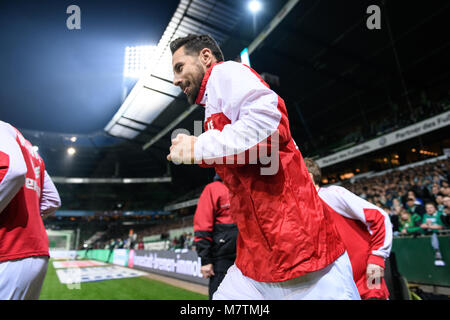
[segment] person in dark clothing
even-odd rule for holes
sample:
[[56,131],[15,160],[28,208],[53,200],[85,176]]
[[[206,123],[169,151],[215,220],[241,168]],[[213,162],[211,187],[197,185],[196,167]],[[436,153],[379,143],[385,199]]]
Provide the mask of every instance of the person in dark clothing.
[[417,202],[417,201],[413,196],[409,196],[406,203],[406,207],[409,213],[410,212],[413,216],[413,214],[418,214],[421,218],[425,213],[425,207]]
[[392,210],[391,207],[387,206],[383,206],[382,209],[387,213],[388,213],[390,220],[392,224],[393,230],[391,231],[395,232],[399,232],[399,217],[395,212],[395,210]]
[[238,232],[237,227],[230,213],[230,201],[227,187],[222,183],[220,177],[216,174],[214,181],[206,186],[200,196],[194,218],[194,240],[197,252],[201,259],[201,272],[204,278],[209,278],[209,299],[212,299],[213,294],[217,289],[225,276],[228,268],[232,266],[236,257],[236,243]]
[[109,254],[107,259],[106,262],[109,263],[110,259],[113,254],[114,250],[117,246],[118,244],[118,240],[111,240],[109,247]]

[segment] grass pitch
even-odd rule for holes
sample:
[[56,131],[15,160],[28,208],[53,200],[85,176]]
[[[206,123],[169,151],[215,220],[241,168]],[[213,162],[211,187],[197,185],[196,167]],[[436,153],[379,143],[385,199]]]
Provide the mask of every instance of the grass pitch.
[[53,264],[53,260],[50,260],[45,280],[41,291],[40,300],[208,300],[208,296],[180,288],[158,281],[143,277],[108,280],[96,282],[85,282],[80,284],[79,289],[75,288],[70,289],[67,285],[60,283]]

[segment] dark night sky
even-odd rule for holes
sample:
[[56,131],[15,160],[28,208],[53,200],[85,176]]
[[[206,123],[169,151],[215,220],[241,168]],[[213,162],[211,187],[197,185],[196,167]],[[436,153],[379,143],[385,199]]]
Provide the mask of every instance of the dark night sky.
[[[153,1],[145,0],[116,0],[58,1],[36,0],[32,1],[0,0],[0,119],[9,122],[18,128],[66,133],[89,133],[103,129],[121,105],[123,63],[125,46],[137,45],[157,45],[178,4],[178,0]],[[71,15],[66,13],[67,6],[77,4],[81,10],[81,30],[69,30],[66,25],[66,20]]]

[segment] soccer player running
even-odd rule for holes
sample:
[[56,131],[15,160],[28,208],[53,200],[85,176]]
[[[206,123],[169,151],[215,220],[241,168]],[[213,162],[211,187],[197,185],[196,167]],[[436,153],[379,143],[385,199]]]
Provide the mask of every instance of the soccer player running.
[[230,209],[239,231],[235,264],[229,268],[213,299],[233,300],[238,299],[360,299],[353,279],[351,265],[343,244],[330,218],[330,208],[324,205],[317,193],[306,168],[300,152],[291,136],[286,109],[283,99],[274,92],[254,70],[240,63],[232,61],[224,62],[223,54],[214,39],[207,35],[190,35],[174,40],[171,44],[174,84],[182,89],[191,104],[195,103],[205,107],[205,132],[197,137],[179,133],[173,141],[167,159],[176,163],[196,163],[214,168],[230,191]]
[[392,225],[390,221],[389,216],[384,210],[357,196],[343,187],[337,186],[331,186],[323,188],[319,187],[321,179],[321,170],[318,164],[310,158],[306,158],[305,163],[320,197],[335,211],[332,215],[340,235],[346,246],[349,257],[352,264],[354,278],[359,292],[362,299],[389,299],[389,293],[384,278],[385,259],[389,257],[392,244]]
[[47,269],[49,256],[49,244],[42,218],[54,212],[61,204],[59,195],[51,179],[45,170],[45,165],[42,159],[32,147],[31,143],[24,138],[20,132],[8,123],[0,121],[0,259],[0,300],[38,300]]

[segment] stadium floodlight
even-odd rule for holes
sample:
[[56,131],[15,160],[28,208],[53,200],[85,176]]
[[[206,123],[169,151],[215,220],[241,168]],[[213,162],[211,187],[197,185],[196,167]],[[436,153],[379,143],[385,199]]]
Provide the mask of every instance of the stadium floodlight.
[[124,69],[124,77],[129,78],[140,78],[143,73],[149,69],[152,56],[157,46],[145,45],[147,46],[128,46],[125,48]]
[[76,149],[73,147],[69,147],[67,150],[67,152],[69,156],[73,156],[76,152]]
[[261,10],[262,6],[260,2],[256,0],[253,0],[249,2],[248,6],[249,10],[253,13],[255,13]]
[[71,142],[76,142],[77,141],[77,137],[76,136],[72,136],[70,139]]

